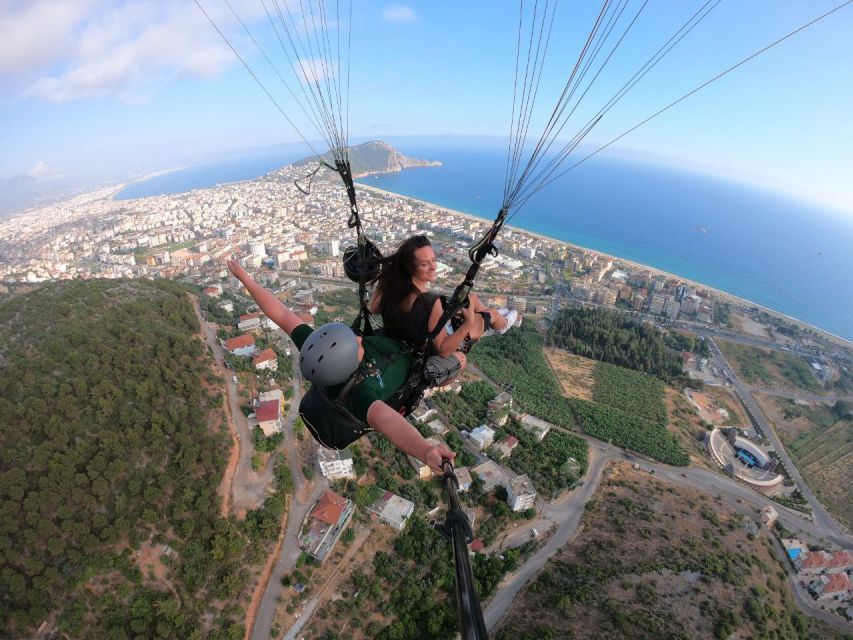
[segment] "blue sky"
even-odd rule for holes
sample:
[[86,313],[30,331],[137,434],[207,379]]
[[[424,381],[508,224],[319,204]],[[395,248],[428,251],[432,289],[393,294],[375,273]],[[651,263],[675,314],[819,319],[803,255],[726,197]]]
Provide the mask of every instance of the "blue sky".
[[[23,174],[41,179],[125,175],[199,163],[237,149],[290,142],[299,139],[190,0],[0,0],[0,20],[5,33],[0,49],[0,178]],[[713,173],[770,186],[853,211],[853,122],[853,4],[736,71],[620,141],[609,152]],[[352,140],[390,136],[506,136],[509,127],[518,3],[501,1],[391,3],[366,0],[353,6],[349,133]],[[837,4],[842,0],[725,0],[599,124],[590,136],[590,143],[605,142],[715,74]],[[630,35],[589,96],[590,105],[599,106],[703,2],[650,0]],[[542,117],[553,104],[600,3],[577,1],[560,3],[536,111]],[[223,0],[201,0],[310,139],[316,136],[233,19]],[[277,63],[283,59],[272,38],[261,0],[230,0]],[[293,83],[295,77],[283,63],[285,77]]]

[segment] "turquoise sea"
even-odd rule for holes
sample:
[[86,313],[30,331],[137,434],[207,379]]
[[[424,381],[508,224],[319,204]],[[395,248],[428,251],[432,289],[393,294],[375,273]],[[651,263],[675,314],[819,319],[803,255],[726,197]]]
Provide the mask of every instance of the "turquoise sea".
[[[516,214],[509,224],[653,267],[729,292],[853,341],[853,216],[772,192],[713,177],[634,162],[596,157],[544,189]],[[442,161],[443,166],[416,169],[363,179],[366,184],[486,218],[492,219],[500,207],[506,163],[506,147],[485,144],[477,146],[445,141],[406,143],[392,141],[396,148],[408,156]],[[172,177],[168,188],[147,182],[139,183],[131,197],[174,192],[258,176],[296,158],[283,158],[276,166],[268,166],[270,159],[256,163],[254,176],[247,175],[247,160],[243,160],[229,179],[227,164]]]

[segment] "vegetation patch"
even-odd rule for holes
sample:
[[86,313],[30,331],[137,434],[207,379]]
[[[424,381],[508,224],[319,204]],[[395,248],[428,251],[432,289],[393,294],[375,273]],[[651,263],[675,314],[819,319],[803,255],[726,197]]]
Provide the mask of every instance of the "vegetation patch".
[[357,291],[347,288],[326,291],[315,295],[315,299],[318,309],[315,319],[316,326],[335,321],[339,321],[349,325],[358,313],[359,305],[359,300]]
[[552,428],[541,442],[514,420],[510,420],[505,427],[499,430],[498,436],[502,436],[506,433],[513,435],[519,440],[519,444],[509,457],[501,461],[517,473],[529,476],[539,494],[549,499],[555,498],[565,490],[573,488],[586,473],[588,462],[588,444],[581,438]]
[[518,598],[495,636],[496,640],[537,640],[545,638],[714,638],[745,637],[786,639],[842,637],[834,629],[801,613],[795,604],[783,565],[777,560],[767,535],[752,536],[745,528],[744,518],[693,489],[668,487],[623,463],[607,468],[594,500],[589,503],[581,522],[581,533],[552,559]]
[[242,523],[220,518],[217,490],[230,440],[223,427],[213,432],[210,412],[221,412],[222,395],[208,390],[205,380],[215,379],[186,289],[166,281],[117,281],[57,283],[7,299],[0,307],[0,484],[0,636],[27,637],[45,620],[55,621],[55,632],[72,637],[238,638],[243,636],[243,604],[249,599],[249,568],[263,560],[268,543],[278,535],[289,475],[279,470],[279,491]]
[[743,345],[718,338],[717,344],[739,377],[749,384],[760,384],[772,387],[786,387],[820,393],[824,389],[817,380],[809,364],[797,356],[787,353]]
[[490,378],[504,385],[511,385],[514,399],[527,412],[551,423],[568,428],[577,428],[587,435],[646,454],[668,464],[687,465],[689,460],[667,428],[618,409],[592,401],[563,397],[558,383],[542,352],[543,339],[533,328],[526,325],[503,336],[486,338],[471,353],[476,365]]
[[603,362],[596,367],[595,378],[594,400],[602,404],[619,408],[627,413],[660,425],[666,425],[667,421],[666,406],[664,400],[664,384],[658,379],[651,376]]
[[666,335],[650,324],[640,323],[635,319],[622,313],[593,308],[561,309],[549,331],[549,343],[579,355],[653,375],[669,383],[683,377],[679,346],[682,340],[693,342],[682,334],[671,334],[670,341],[676,341],[668,345]]
[[[459,394],[450,391],[437,394],[433,397],[435,404],[450,418],[453,427],[458,429],[471,430],[485,423],[487,419],[487,404],[497,396],[496,392],[489,383],[482,381],[469,383],[463,384]],[[431,435],[426,430],[425,435]]]
[[[454,588],[454,574],[451,544],[428,525],[422,517],[416,516],[409,521],[404,532],[394,541],[392,549],[376,551],[370,564],[353,571],[341,591],[341,597],[321,604],[315,618],[347,621],[347,630],[343,635],[331,630],[322,635],[313,634],[309,628],[306,638],[402,640],[452,639],[459,633]],[[481,600],[493,593],[504,575],[518,566],[523,555],[533,543],[507,551],[500,556],[475,555],[472,559],[472,566]]]

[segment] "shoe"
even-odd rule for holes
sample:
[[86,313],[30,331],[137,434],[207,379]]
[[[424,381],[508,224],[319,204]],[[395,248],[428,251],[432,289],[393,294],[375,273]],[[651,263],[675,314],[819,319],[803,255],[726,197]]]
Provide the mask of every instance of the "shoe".
[[497,312],[507,319],[507,325],[502,329],[495,329],[495,332],[500,335],[504,335],[507,331],[518,323],[520,319],[519,313],[515,310],[510,310],[506,308],[502,308]]

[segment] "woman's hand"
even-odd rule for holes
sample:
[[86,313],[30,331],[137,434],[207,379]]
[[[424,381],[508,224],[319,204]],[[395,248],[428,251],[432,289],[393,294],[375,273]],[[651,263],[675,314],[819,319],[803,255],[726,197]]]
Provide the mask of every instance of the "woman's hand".
[[485,327],[485,323],[481,315],[474,309],[478,308],[479,300],[476,295],[472,293],[469,297],[468,305],[462,309],[463,320],[463,324],[460,330],[465,332],[472,340],[476,340],[480,338],[484,332]]
[[247,278],[249,278],[248,274],[242,266],[235,260],[229,259],[227,263],[228,268],[237,279],[244,283]]

